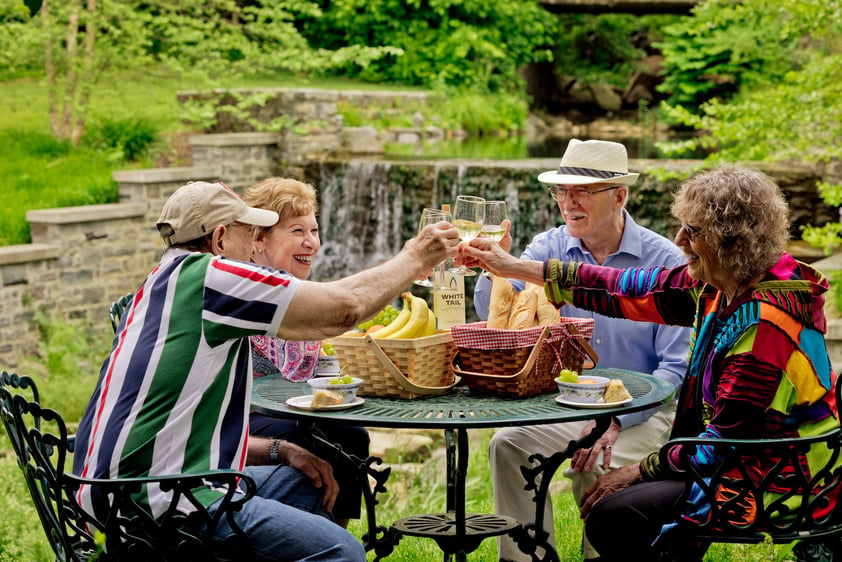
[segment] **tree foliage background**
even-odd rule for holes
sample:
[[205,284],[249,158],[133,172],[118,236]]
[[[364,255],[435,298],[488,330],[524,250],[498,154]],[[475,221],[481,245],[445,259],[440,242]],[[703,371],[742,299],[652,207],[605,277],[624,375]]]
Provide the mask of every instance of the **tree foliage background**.
[[[790,161],[823,162],[842,159],[842,5],[842,0],[746,0],[736,3],[725,0],[706,0],[694,9],[693,15],[667,28],[661,46],[665,55],[664,88],[672,93],[671,103],[664,104],[663,110],[673,121],[700,131],[701,136],[685,143],[710,149],[710,162]],[[828,250],[842,242],[840,223],[805,228],[804,239]],[[819,187],[825,201],[833,205],[842,205],[842,186],[823,183]]]

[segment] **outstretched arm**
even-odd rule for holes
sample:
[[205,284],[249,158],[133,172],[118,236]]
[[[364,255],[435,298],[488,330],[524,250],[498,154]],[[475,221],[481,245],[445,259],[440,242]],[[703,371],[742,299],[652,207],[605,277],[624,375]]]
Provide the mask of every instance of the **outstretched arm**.
[[303,281],[290,302],[277,335],[283,339],[308,340],[323,339],[341,334],[373,316],[395,298],[421,274],[449,257],[454,257],[458,249],[458,231],[448,223],[440,222],[425,227],[416,237],[409,240],[395,257],[381,264],[340,280],[322,283]]

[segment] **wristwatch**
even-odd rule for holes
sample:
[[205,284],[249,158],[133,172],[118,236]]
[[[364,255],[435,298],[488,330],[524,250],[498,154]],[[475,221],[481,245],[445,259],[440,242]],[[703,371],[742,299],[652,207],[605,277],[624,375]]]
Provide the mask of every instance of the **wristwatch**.
[[273,438],[270,445],[270,449],[269,453],[271,462],[276,464],[279,463],[279,458],[278,451],[279,445],[282,440],[275,438]]

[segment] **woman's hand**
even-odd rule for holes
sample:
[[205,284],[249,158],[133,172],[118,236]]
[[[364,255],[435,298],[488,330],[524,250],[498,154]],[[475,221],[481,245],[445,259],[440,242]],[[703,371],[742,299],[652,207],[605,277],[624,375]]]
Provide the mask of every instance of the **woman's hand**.
[[502,248],[498,242],[490,238],[478,237],[467,243],[461,243],[456,260],[457,265],[462,264],[470,268],[479,267],[496,275],[508,277],[506,267],[510,268],[519,261]]
[[600,476],[594,484],[584,492],[580,502],[580,515],[581,519],[586,520],[591,509],[598,501],[618,491],[626,488],[633,484],[643,481],[638,464],[624,466]]
[[521,260],[512,256],[495,241],[489,238],[485,238],[480,236],[467,243],[460,243],[459,253],[456,257],[456,265],[463,264],[468,268],[479,267],[497,276],[518,279],[543,286],[543,262]]

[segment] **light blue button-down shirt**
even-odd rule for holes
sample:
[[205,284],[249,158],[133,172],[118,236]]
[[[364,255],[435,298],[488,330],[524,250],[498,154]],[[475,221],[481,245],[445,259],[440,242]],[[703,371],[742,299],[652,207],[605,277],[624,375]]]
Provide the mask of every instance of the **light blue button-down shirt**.
[[[595,319],[595,326],[591,345],[599,355],[599,366],[627,369],[651,374],[670,383],[678,390],[686,371],[690,337],[690,329],[612,318],[576,308],[565,304],[560,311],[562,316]],[[625,227],[619,250],[608,257],[603,265],[616,268],[661,266],[676,267],[687,263],[684,255],[674,243],[662,236],[636,224],[624,209]],[[591,253],[582,246],[581,240],[570,235],[563,225],[536,235],[521,255],[522,259],[544,261],[553,258],[597,264]],[[479,318],[487,319],[491,281],[483,276],[477,281],[474,292],[474,305]],[[619,416],[619,420],[624,429],[645,421],[657,410],[651,410]],[[524,287],[523,281],[511,280],[517,291]]]

